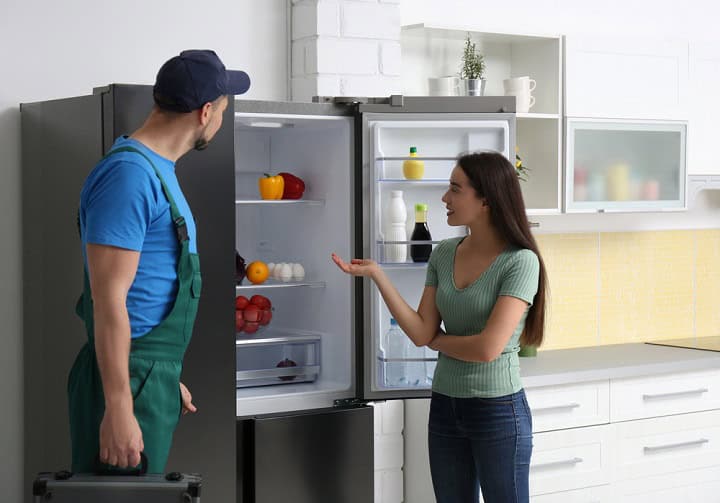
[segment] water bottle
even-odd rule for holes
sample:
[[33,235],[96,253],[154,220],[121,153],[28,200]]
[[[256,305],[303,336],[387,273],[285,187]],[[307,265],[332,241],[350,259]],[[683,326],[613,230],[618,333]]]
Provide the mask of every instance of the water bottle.
[[425,352],[424,347],[417,347],[400,328],[395,319],[390,319],[390,327],[385,338],[387,346],[385,368],[385,385],[389,387],[422,387],[427,385],[425,362]]
[[404,357],[406,344],[405,345],[406,336],[399,326],[394,318],[390,318],[390,327],[385,336],[386,345],[385,380],[385,385],[391,387],[406,386],[405,367]]
[[[386,241],[407,241],[407,233],[406,226],[407,212],[403,197],[403,191],[394,189],[391,193],[391,198],[388,209],[388,220],[386,228]],[[384,260],[387,262],[399,263],[407,261],[407,244],[389,244],[385,246],[385,255]]]

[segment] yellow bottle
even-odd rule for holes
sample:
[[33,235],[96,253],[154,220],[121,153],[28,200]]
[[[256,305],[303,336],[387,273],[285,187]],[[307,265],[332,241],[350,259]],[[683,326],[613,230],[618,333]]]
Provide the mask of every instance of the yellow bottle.
[[[424,174],[424,161],[417,159],[410,159],[403,161],[403,174],[406,179],[422,179]],[[417,157],[417,147],[410,147],[409,158]]]

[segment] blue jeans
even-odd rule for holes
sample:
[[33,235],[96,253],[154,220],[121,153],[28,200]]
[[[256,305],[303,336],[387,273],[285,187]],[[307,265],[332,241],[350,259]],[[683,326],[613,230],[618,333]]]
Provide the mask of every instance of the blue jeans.
[[432,394],[429,421],[429,458],[434,491],[438,503],[478,503],[480,487],[485,503],[529,503],[529,469],[532,447],[532,422],[530,410],[523,389],[517,393],[496,398],[453,398],[437,393]]

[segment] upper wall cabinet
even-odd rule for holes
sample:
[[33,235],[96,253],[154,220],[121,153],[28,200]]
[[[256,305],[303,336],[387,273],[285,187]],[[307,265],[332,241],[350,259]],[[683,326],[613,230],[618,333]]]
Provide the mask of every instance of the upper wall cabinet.
[[618,38],[613,34],[603,37],[569,36],[565,38],[565,60],[566,116],[574,117],[687,120],[689,114],[688,97],[688,42],[650,39]]
[[718,140],[720,136],[720,128],[717,121],[720,116],[720,52],[718,52],[718,44],[707,44],[691,42],[690,47],[690,115],[688,155],[688,173],[695,175],[720,175],[720,161],[718,157]]
[[[528,212],[532,215],[556,214],[561,212],[562,116],[562,37],[558,35],[499,33],[487,32],[472,26],[451,26],[424,23],[402,27],[401,36],[403,93],[407,95],[427,95],[436,92],[428,86],[433,78],[457,76],[460,69],[465,40],[468,34],[484,57],[486,82],[485,96],[500,96],[505,94],[503,81],[509,78],[526,76],[535,81],[535,87],[532,93],[536,103],[526,112],[517,114],[516,133],[518,154],[529,171],[527,178],[521,184]],[[450,94],[461,94],[461,89],[453,89]]]

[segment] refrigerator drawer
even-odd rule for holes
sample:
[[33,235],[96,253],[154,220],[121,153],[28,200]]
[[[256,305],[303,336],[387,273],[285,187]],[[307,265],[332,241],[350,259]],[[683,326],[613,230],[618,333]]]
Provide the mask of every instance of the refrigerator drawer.
[[236,342],[236,388],[285,384],[292,384],[315,381],[320,371],[320,335],[304,335],[254,339],[250,338],[239,338]]

